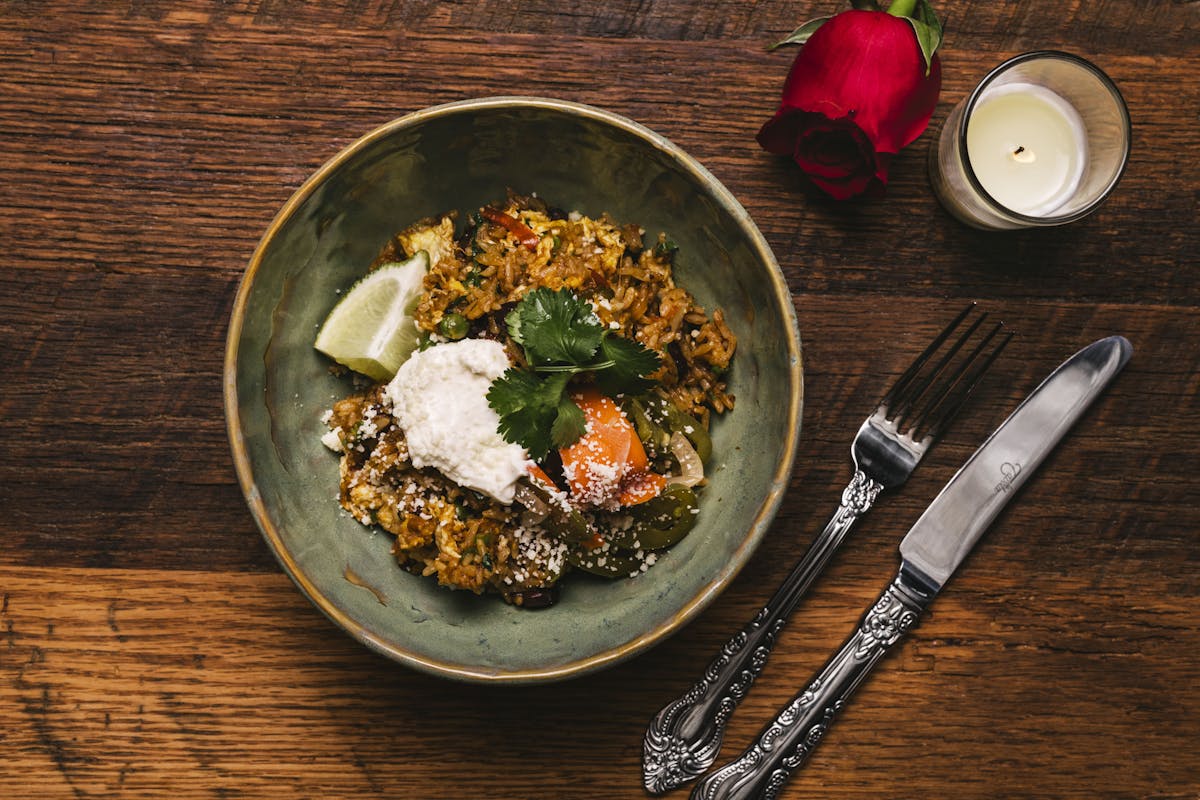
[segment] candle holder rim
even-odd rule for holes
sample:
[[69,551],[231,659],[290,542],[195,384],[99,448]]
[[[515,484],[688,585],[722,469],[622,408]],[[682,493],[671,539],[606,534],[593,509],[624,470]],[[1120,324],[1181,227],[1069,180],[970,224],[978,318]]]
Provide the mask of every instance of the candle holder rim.
[[[1034,227],[1047,227],[1070,223],[1089,215],[1105,200],[1122,177],[1131,154],[1132,136],[1132,124],[1127,104],[1115,83],[1107,73],[1091,61],[1075,54],[1053,49],[1044,49],[1019,54],[1004,61],[990,70],[979,82],[965,101],[961,123],[956,133],[959,144],[959,155],[967,180],[978,194],[995,212]],[[1115,99],[1123,122],[1125,147],[1120,163],[1113,176],[1095,201],[1072,213],[1056,216],[1032,216],[1014,210],[997,201],[980,183],[970,162],[967,140],[967,129],[972,111],[984,92],[997,77],[1018,64],[1042,58],[1054,58],[1072,62],[1092,72]]]

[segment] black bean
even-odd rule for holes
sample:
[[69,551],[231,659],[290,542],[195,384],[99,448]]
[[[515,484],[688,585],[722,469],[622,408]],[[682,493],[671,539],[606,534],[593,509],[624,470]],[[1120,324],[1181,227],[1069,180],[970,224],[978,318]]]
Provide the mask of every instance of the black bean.
[[556,603],[558,599],[558,591],[557,587],[549,587],[547,588],[533,589],[524,591],[517,594],[514,599],[519,598],[519,602],[517,604],[526,609],[537,609],[550,607]]

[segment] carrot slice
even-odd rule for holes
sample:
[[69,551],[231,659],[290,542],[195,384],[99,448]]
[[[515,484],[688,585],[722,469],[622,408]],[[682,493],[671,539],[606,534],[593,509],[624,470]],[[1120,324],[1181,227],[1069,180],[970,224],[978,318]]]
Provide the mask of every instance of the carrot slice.
[[622,506],[630,506],[639,504],[657,497],[667,485],[668,477],[649,471],[638,474],[627,480],[623,485],[619,496],[619,500]]
[[591,386],[572,392],[571,398],[584,413],[587,432],[575,443],[559,451],[572,496],[580,501],[593,505],[607,505],[615,498],[623,505],[631,505],[646,501],[658,495],[667,479],[649,471],[647,456],[633,426],[615,402]]
[[558,489],[556,485],[538,464],[530,462],[527,466],[527,470],[532,478],[543,485],[546,489],[557,491]]

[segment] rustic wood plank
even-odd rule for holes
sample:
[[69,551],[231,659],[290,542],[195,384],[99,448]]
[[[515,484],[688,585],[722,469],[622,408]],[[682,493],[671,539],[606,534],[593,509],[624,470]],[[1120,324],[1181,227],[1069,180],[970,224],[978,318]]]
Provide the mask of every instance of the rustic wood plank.
[[[774,108],[789,58],[730,42],[714,43],[712,57],[728,68],[714,80],[708,65],[683,43],[648,51],[636,42],[600,40],[544,76],[537,70],[547,50],[540,38],[518,35],[489,40],[463,36],[422,40],[421,46],[397,53],[379,40],[344,34],[315,54],[304,37],[272,42],[273,60],[257,63],[264,41],[250,36],[200,38],[185,54],[159,45],[148,30],[90,42],[85,30],[57,47],[53,58],[28,62],[0,77],[0,88],[22,87],[11,93],[16,130],[0,139],[0,173],[15,196],[0,217],[0,230],[21,257],[15,264],[61,268],[61,246],[69,245],[81,268],[132,270],[161,267],[240,269],[275,210],[313,169],[363,132],[405,111],[483,93],[481,86],[507,86],[520,74],[520,91],[594,103],[626,114],[674,139],[712,169],[747,205],[784,262],[826,273],[806,290],[859,291],[869,271],[871,289],[904,291],[920,280],[959,293],[1002,291],[1015,274],[1029,297],[1111,300],[1114,285],[1147,303],[1193,302],[1174,263],[1197,263],[1186,233],[1196,225],[1196,177],[1169,160],[1153,158],[1156,147],[1183,148],[1195,125],[1187,110],[1200,102],[1194,81],[1180,87],[1159,79],[1162,70],[1187,73],[1189,61],[1133,57],[1104,63],[1130,97],[1136,122],[1133,159],[1116,193],[1097,215],[1060,232],[1037,231],[1000,238],[971,230],[948,219],[930,193],[924,160],[931,134],[896,158],[885,215],[881,203],[839,205],[807,188],[792,164],[761,152],[752,137]],[[946,49],[946,82],[937,123],[1001,55]],[[886,271],[878,267],[871,230],[906,230],[906,220],[920,234],[896,240]],[[49,241],[23,222],[33,213],[56,222],[63,234]],[[91,216],[96,204],[117,199],[121,213],[101,226]],[[681,103],[675,85],[709,86],[704,94]],[[487,56],[502,46],[509,62],[498,69]],[[99,51],[112,53],[108,62],[78,55]],[[611,73],[601,87],[593,79],[600,72]],[[1147,235],[1130,236],[1131,223]]]
[[[0,564],[183,568],[203,562],[214,569],[273,570],[275,565],[253,528],[235,483],[220,413],[221,305],[216,299],[233,288],[219,281],[147,282],[144,287],[124,276],[119,297],[83,280],[78,296],[60,286],[61,308],[74,310],[31,335],[38,358],[24,369],[39,380],[4,395],[3,414],[33,422],[11,432],[0,446],[0,496],[8,509],[9,547],[0,552]],[[1117,332],[1129,337],[1137,350],[1132,366],[1096,414],[1103,421],[1073,434],[1085,452],[1127,451],[1113,466],[1063,460],[1054,480],[1066,487],[1097,486],[1124,494],[1122,517],[1200,523],[1200,497],[1190,478],[1200,466],[1200,431],[1172,426],[1172,415],[1198,412],[1195,382],[1200,366],[1194,311],[1148,307],[1132,318],[1120,307],[988,301],[984,307],[1003,317],[1019,336],[937,457],[946,468],[958,463],[1053,366],[1086,342]],[[798,308],[806,354],[806,409],[799,465],[780,517],[786,525],[821,497],[830,502],[846,477],[845,453],[850,436],[884,388],[960,304],[939,298],[907,299],[902,306],[865,305],[859,296],[801,295]],[[172,350],[160,354],[161,371],[147,367],[141,319],[120,303],[127,296],[178,313],[161,315],[163,328],[154,335]],[[897,501],[910,513],[925,504],[945,473],[926,486],[916,482]],[[90,498],[85,513],[62,515],[59,495]],[[109,336],[103,359],[77,342]],[[1046,514],[1061,501],[1051,494],[1032,514]],[[80,398],[66,417],[58,410],[63,396]],[[213,322],[198,336],[188,329],[208,314]],[[30,314],[24,302],[5,310],[0,300],[0,313]],[[32,288],[0,297],[29,297]]]
[[[1195,798],[1200,711],[1200,540],[1200,432],[1200,360],[1196,57],[1200,3],[937,2],[948,23],[939,122],[991,66],[1020,51],[1052,47],[1083,54],[1111,73],[1134,115],[1133,159],[1113,198],[1094,216],[1064,229],[992,236],[953,223],[932,198],[924,166],[930,133],[896,159],[886,200],[837,204],[812,191],[788,162],[763,154],[752,137],[773,109],[792,53],[764,49],[803,20],[835,10],[826,3],[616,2],[569,8],[543,1],[281,2],[0,3],[0,284],[0,418],[0,758],[0,797],[406,797],[642,797],[637,766],[644,723],[756,609],[830,511],[848,475],[847,441],[884,384],[964,300],[975,299],[1019,332],[972,406],[903,491],[880,500],[784,631],[772,664],[731,724],[724,755],[732,756],[831,652],[895,569],[897,539],[976,444],[1046,372],[1079,345],[1114,332],[1131,338],[1133,362],[1008,510],[910,638],[864,686],[785,797]],[[220,407],[224,331],[238,278],[271,216],[314,169],[363,132],[407,112],[452,99],[519,92],[593,103],[657,129],[700,159],[744,202],[776,252],[794,294],[804,340],[807,396],[800,458],[775,525],[744,573],[698,621],[639,659],[586,678],[538,688],[465,687],[406,670],[370,653],[333,628],[282,575],[256,530],[235,483]]]
[[[329,35],[351,29],[392,37],[469,31],[490,34],[531,33],[549,41],[571,37],[703,43],[741,39],[769,45],[807,20],[839,12],[846,4],[819,2],[798,3],[781,0],[716,5],[699,0],[623,0],[570,8],[549,0],[481,0],[459,3],[413,0],[363,3],[350,0],[316,3],[249,2],[210,2],[182,6],[140,1],[113,7],[101,3],[63,6],[69,13],[49,13],[54,4],[9,4],[4,11],[25,30],[61,30],[70,27],[152,27],[176,32],[163,38],[178,43],[211,30],[234,29],[270,34],[298,31]],[[1189,2],[1137,4],[1109,0],[1089,3],[1073,2],[1044,6],[1034,3],[990,3],[979,0],[933,3],[945,24],[948,44],[966,49],[1015,49],[1064,46],[1081,40],[1104,42],[1109,51],[1179,55],[1195,45],[1191,33],[1198,16]]]
[[[639,792],[640,739],[649,709],[676,688],[683,665],[696,663],[714,647],[729,614],[713,612],[655,652],[590,679],[530,689],[463,686],[402,670],[328,630],[329,626],[282,577],[118,570],[0,569],[0,742],[6,757],[0,792],[22,797],[35,773],[49,796],[202,797],[232,794],[260,797],[349,796],[420,786],[420,797],[525,796],[535,779],[528,770],[552,762],[563,768],[535,776],[541,793],[552,796],[632,796]],[[979,563],[942,599],[927,622],[863,689],[868,701],[853,704],[803,776],[803,797],[874,797],[879,787],[863,771],[917,795],[937,794],[950,787],[963,798],[1076,796],[1080,784],[1106,787],[1105,796],[1184,798],[1192,787],[1180,779],[1167,743],[1194,730],[1200,703],[1195,662],[1177,658],[1180,648],[1199,646],[1188,602],[1178,597],[1115,620],[1093,612],[1124,600],[1088,584],[1083,575],[1020,590],[1020,598],[1006,600],[971,588]],[[833,573],[805,607],[803,630],[789,631],[769,671],[730,727],[730,748],[748,739],[758,723],[839,638],[868,598],[868,585]],[[1175,728],[1156,727],[1136,762],[1125,760],[1130,722],[1175,719]],[[759,592],[748,575],[732,591],[725,609],[747,610]],[[1017,625],[1009,621],[1013,605],[1036,610]]]

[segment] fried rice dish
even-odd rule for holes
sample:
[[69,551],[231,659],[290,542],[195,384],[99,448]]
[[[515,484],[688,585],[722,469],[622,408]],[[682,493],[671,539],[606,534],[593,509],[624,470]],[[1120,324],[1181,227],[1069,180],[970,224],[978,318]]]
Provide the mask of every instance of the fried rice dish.
[[735,405],[725,382],[737,342],[720,309],[701,307],[673,275],[678,248],[664,232],[651,237],[633,223],[555,209],[540,198],[513,194],[491,206],[415,221],[393,237],[363,273],[418,261],[426,271],[411,313],[420,344],[388,381],[355,376],[353,391],[325,413],[326,444],[339,454],[340,505],[360,523],[388,532],[397,566],[449,588],[499,596],[509,603],[533,609],[556,602],[562,577],[576,570],[613,579],[630,579],[650,568],[695,525],[704,485],[704,463],[712,457],[709,426]]

